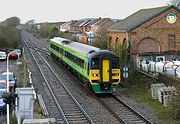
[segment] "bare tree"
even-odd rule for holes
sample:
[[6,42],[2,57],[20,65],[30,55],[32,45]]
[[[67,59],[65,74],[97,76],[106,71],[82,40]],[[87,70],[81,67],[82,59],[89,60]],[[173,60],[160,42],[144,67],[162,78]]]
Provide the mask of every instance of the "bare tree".
[[31,25],[35,24],[35,20],[33,19],[30,20],[25,23],[26,24]]
[[93,46],[98,47],[102,49],[107,49],[107,45],[108,37],[109,37],[107,32],[107,28],[105,27],[101,28],[96,32],[97,37],[96,35],[96,40],[94,41]]
[[29,29],[27,30],[31,31],[35,23],[35,21],[36,20],[32,19],[28,21],[27,21],[24,26],[23,28],[25,29]]
[[119,56],[121,62],[120,65],[122,66],[126,65],[126,67],[129,63],[129,59],[130,49],[131,48],[127,47],[127,40],[122,44],[116,44],[114,52]]
[[49,37],[48,36],[49,25],[48,22],[45,22],[41,24],[41,28],[39,30],[40,36],[44,37],[45,38]]
[[180,0],[171,0],[170,3],[170,5],[174,5],[176,7],[180,9]]

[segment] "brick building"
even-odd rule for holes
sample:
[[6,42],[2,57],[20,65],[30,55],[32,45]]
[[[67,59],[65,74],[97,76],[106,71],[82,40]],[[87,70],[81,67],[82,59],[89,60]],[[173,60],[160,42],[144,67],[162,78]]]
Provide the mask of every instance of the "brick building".
[[115,24],[115,22],[109,18],[92,18],[94,19],[89,18],[89,19],[73,20],[70,21],[65,23],[60,26],[60,31],[65,31],[74,33],[78,34],[77,37],[77,41],[87,44],[92,45],[93,41],[94,42],[96,38],[96,33],[100,30],[106,28],[108,28],[114,24]]
[[115,23],[109,18],[99,18],[95,19],[88,19],[76,20],[72,20],[68,22],[67,22],[60,26],[60,28],[62,31],[66,31],[70,30],[72,31],[87,32],[91,31],[95,32],[99,30],[101,28],[105,27],[109,27],[113,25]]
[[110,37],[108,42],[110,47],[111,45],[114,49],[117,44],[129,44],[130,50],[130,58],[131,62],[136,63],[140,59],[150,59],[156,62],[159,56],[165,60],[170,60],[179,57],[180,49],[180,10],[173,6],[165,6],[163,7],[154,8],[146,9],[142,9],[138,11],[117,23],[115,24],[110,28],[108,33]]

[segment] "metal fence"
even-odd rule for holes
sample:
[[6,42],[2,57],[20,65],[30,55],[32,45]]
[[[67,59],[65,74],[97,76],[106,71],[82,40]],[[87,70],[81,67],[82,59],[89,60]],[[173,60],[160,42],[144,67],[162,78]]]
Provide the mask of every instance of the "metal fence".
[[165,61],[157,62],[146,60],[143,60],[139,61],[139,62],[137,66],[137,68],[146,72],[157,74],[158,73],[162,73],[175,76],[179,78],[180,78],[180,61]]

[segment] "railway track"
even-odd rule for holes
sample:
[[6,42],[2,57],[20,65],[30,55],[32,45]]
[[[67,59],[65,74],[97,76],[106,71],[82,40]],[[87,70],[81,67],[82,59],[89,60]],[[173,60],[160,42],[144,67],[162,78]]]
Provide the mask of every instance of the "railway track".
[[96,122],[96,120],[92,120],[93,117],[89,117],[92,115],[88,115],[85,111],[73,96],[70,92],[65,86],[62,81],[58,76],[40,53],[40,52],[36,50],[36,48],[33,49],[33,45],[29,43],[33,41],[33,39],[28,37],[31,37],[22,32],[22,39],[25,44],[27,47],[28,49],[30,46],[31,50],[30,48],[29,50],[35,61],[44,79],[47,88],[49,89],[45,91],[50,95],[48,95],[49,97],[48,101],[50,102],[50,109],[53,108],[54,113],[56,121],[58,121],[55,123],[63,123],[70,124],[68,123],[75,124],[73,123],[79,124],[92,123]]
[[[94,96],[100,104],[101,103],[113,116],[114,117],[119,121],[114,121],[114,123],[121,123],[128,124],[126,123],[130,124],[132,123],[135,124],[133,123],[148,124],[152,124],[152,122],[147,119],[134,110],[130,107],[115,97],[114,96],[96,97],[94,94]],[[77,80],[77,78],[74,78],[74,80]],[[31,37],[30,39],[32,39]]]
[[117,119],[121,120],[122,123],[127,124],[152,124],[154,123],[150,121],[142,115],[126,104],[115,96],[111,95],[106,95],[104,96],[99,96],[97,100],[114,115]]
[[27,32],[26,31],[22,31],[23,34],[27,36],[30,40],[36,42],[36,45],[39,45],[35,47],[35,45],[34,48],[36,48],[37,50],[41,50],[39,51],[44,52],[49,53],[48,44],[49,43],[43,44],[46,42],[38,42],[40,41],[33,36]]

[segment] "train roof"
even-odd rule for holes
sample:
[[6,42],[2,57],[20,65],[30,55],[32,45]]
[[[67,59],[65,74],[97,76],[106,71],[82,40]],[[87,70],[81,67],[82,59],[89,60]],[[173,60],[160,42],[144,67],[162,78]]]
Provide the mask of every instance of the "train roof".
[[105,57],[107,56],[108,57],[109,56],[114,57],[118,57],[116,54],[108,50],[99,50],[101,51],[94,52],[88,56],[91,58],[98,57],[102,55]]
[[96,52],[100,50],[100,48],[95,47],[88,45],[77,42],[72,41],[62,38],[58,37],[54,37],[56,38],[50,39],[50,40],[59,44],[66,46],[71,49],[75,51],[81,52],[83,54],[88,55],[95,51],[96,51]]

